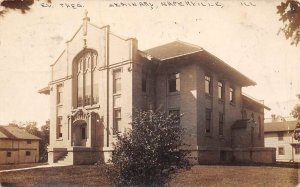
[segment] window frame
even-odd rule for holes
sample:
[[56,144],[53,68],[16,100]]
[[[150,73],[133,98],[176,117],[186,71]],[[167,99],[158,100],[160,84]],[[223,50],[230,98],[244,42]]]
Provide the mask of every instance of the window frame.
[[26,151],[25,154],[27,156],[31,156],[31,151]]
[[[116,69],[115,68],[112,72],[113,85],[112,90],[113,88],[113,94],[121,94],[122,88],[122,69],[120,68]],[[120,87],[121,88],[117,89],[117,81],[121,81],[119,83]],[[117,75],[118,72],[119,74],[119,76],[115,76]]]
[[205,78],[205,90],[204,88],[205,94],[212,96],[213,95],[212,90],[212,82],[213,80],[211,75],[207,74],[206,74],[204,78]]
[[[96,105],[99,103],[99,91],[95,93],[94,89],[99,89],[99,80],[96,84],[98,88],[94,88],[95,84],[95,80],[98,80],[98,79],[94,77],[95,73],[97,76],[98,66],[98,53],[96,50],[92,49],[85,49],[79,53],[74,59],[73,64],[73,90],[74,94],[73,103],[74,108],[86,107]],[[79,92],[82,96],[81,100],[79,100]],[[89,90],[89,95],[87,95],[86,90]],[[82,89],[83,90],[79,90],[79,84]],[[86,83],[86,79],[90,82]],[[87,87],[90,86],[90,88]],[[86,97],[88,96],[89,98]]]
[[230,85],[229,92],[229,100],[231,104],[234,104],[235,102],[235,96],[236,98],[235,93],[236,95],[235,91],[235,87],[231,86]]
[[62,130],[62,123],[63,117],[61,116],[57,116],[56,121],[56,128],[57,128],[56,132],[57,130],[56,135],[56,139],[62,139],[63,135]]
[[33,142],[31,140],[27,140],[27,144],[31,144]]
[[[120,128],[119,126],[122,119],[122,111],[120,107],[116,108],[114,108],[113,111],[113,135],[116,135],[119,131],[120,133]],[[117,112],[121,113],[120,114],[120,115],[118,118],[116,115]]]
[[12,157],[12,152],[11,151],[7,151],[6,153],[6,157]]
[[223,112],[219,112],[219,136],[223,136],[224,134],[224,122],[225,118],[224,120],[225,116]]
[[212,132],[212,126],[211,128],[212,124],[212,110],[207,108],[206,107],[205,114],[205,133],[207,134],[211,134]]
[[[284,147],[278,147],[278,155],[285,155],[285,151]],[[282,151],[283,152],[280,151],[281,149]]]
[[147,85],[148,81],[148,73],[146,71],[142,71],[142,84],[141,82],[142,86],[141,84],[142,89],[142,93],[147,93],[148,91],[148,83]]
[[284,137],[284,132],[279,132],[277,133],[278,139],[278,141],[283,141]]
[[167,75],[167,86],[168,84],[167,89],[169,94],[176,93],[180,93],[180,88],[181,84],[180,77],[180,72],[172,72]]
[[218,81],[218,99],[220,100],[224,100],[225,98],[225,86],[223,81]]
[[59,84],[57,84],[56,87],[56,94],[57,92],[56,96],[57,94],[56,101],[57,106],[58,105],[62,105],[63,99],[63,89],[62,91],[63,87],[63,84],[61,83]]

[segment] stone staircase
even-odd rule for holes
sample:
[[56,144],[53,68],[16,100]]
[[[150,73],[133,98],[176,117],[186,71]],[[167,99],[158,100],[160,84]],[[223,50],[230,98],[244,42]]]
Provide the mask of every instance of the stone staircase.
[[55,163],[61,165],[71,165],[72,163],[71,157],[68,153],[67,151],[65,152],[64,152],[56,159]]

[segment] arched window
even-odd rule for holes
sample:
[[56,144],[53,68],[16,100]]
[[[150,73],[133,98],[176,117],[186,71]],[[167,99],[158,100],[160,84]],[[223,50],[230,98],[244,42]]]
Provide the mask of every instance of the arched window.
[[76,74],[76,76],[74,76],[74,83],[75,87],[74,92],[77,94],[73,94],[76,96],[75,102],[75,106],[77,107],[81,107],[96,104],[99,102],[99,85],[98,87],[99,79],[97,67],[97,55],[96,51],[86,49],[78,55],[75,59],[74,67]]

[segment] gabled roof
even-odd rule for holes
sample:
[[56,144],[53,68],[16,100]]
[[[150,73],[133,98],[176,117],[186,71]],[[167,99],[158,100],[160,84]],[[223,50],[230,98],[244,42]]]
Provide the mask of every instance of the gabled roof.
[[194,54],[198,56],[200,58],[204,60],[199,63],[202,63],[211,68],[217,70],[215,71],[221,72],[231,77],[231,78],[240,82],[241,86],[247,86],[256,85],[256,82],[247,77],[229,65],[223,61],[202,48],[202,47],[184,42],[180,41],[176,41],[169,43],[143,51],[145,53],[149,54],[150,56],[160,60],[162,62],[166,61],[180,57]]
[[48,95],[50,95],[50,87],[48,86],[43,88],[39,90],[38,89],[38,93]]
[[16,139],[33,140],[40,140],[40,138],[29,133],[24,130],[17,127],[11,126],[0,126],[0,139]]
[[179,41],[176,41],[169,43],[159,46],[146,50],[143,51],[148,54],[162,61],[165,60],[181,56],[192,54],[198,52],[203,51],[203,49],[201,47],[190,44],[183,42]]
[[283,122],[277,122],[265,123],[264,126],[264,132],[277,132],[292,131],[296,128],[297,122],[298,121],[287,121]]

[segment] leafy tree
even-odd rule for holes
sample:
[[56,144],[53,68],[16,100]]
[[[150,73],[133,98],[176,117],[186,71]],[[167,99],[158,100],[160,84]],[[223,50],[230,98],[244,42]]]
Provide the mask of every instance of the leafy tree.
[[[293,134],[294,139],[299,141],[300,143],[300,122],[299,124],[300,118],[300,104],[297,104],[294,108],[291,113],[293,117],[297,119],[298,121],[295,129],[294,130],[292,136]],[[299,101],[300,99],[300,94],[296,96],[298,97]]]
[[45,122],[47,123],[41,127],[41,134],[40,139],[41,137],[40,146],[40,161],[45,162],[48,160],[48,156],[47,147],[49,144],[50,127],[50,122],[49,120]]
[[286,0],[285,2],[281,2],[281,4],[277,6],[277,14],[281,15],[279,20],[283,22],[283,24],[282,28],[280,28],[279,32],[283,32],[286,38],[291,40],[291,45],[295,45],[296,46],[299,44],[300,40],[300,3],[296,0]]
[[117,141],[114,145],[114,149],[111,161],[112,165],[107,172],[111,182],[117,186],[157,186],[162,185],[168,181],[172,172],[179,168],[187,168],[189,165],[187,158],[188,151],[180,149],[183,145],[183,137],[184,129],[179,124],[180,116],[176,115],[167,115],[163,113],[150,111],[136,111],[132,124],[132,129],[122,134],[118,132]]
[[[37,0],[0,0],[0,16],[2,16],[10,10],[19,10],[24,14],[30,11],[31,7],[34,3]],[[51,3],[51,0],[47,0],[48,3]]]

